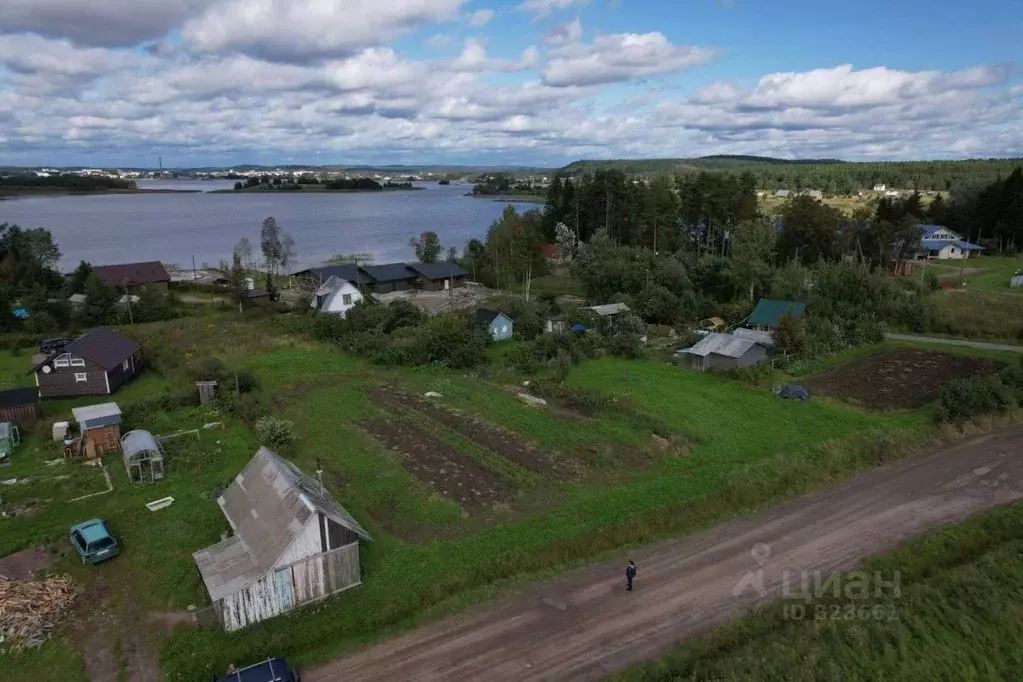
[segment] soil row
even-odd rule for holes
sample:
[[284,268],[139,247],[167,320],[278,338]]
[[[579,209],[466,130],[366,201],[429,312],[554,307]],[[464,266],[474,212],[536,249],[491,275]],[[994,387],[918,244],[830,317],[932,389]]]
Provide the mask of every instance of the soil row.
[[419,479],[430,484],[445,496],[459,502],[466,511],[506,499],[510,493],[510,488],[498,474],[483,467],[445,442],[416,426],[400,419],[389,417],[377,417],[359,422],[360,428],[383,445],[401,454],[406,469]]

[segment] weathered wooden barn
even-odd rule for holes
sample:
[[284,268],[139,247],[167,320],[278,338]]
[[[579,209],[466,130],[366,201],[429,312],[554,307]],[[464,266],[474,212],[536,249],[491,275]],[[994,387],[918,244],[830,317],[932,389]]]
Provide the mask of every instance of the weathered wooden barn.
[[361,584],[359,540],[370,540],[369,534],[323,489],[322,484],[267,448],[262,447],[217,501],[234,533],[217,544],[195,553],[194,558],[217,615],[225,630],[233,631]]
[[114,394],[120,386],[129,381],[143,370],[143,359],[141,347],[136,341],[107,327],[100,327],[79,337],[40,363],[35,368],[35,375],[40,397],[47,398]]

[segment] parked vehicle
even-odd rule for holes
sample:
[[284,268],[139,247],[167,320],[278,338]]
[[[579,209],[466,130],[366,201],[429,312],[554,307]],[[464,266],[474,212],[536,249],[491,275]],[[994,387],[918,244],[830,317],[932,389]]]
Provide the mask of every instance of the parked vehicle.
[[47,355],[51,355],[59,351],[71,342],[71,339],[63,338],[50,338],[41,340],[39,347],[40,353]]
[[800,385],[786,384],[785,385],[775,386],[773,390],[775,394],[784,399],[793,400],[806,401],[810,399],[810,395],[807,389]]
[[300,682],[300,676],[296,669],[290,667],[285,659],[281,657],[274,657],[253,665],[239,669],[231,669],[225,677],[221,678],[213,677],[214,682]]
[[102,519],[93,519],[76,525],[71,528],[70,537],[72,543],[84,563],[94,565],[116,557],[120,551],[117,542]]

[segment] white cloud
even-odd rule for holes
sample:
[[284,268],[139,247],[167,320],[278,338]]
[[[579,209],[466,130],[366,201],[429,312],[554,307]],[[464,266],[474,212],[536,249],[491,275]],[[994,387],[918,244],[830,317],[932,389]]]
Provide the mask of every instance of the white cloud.
[[576,17],[573,21],[557,26],[544,37],[546,44],[554,46],[577,43],[581,40],[583,33],[580,17]]
[[553,51],[543,71],[544,83],[555,86],[580,85],[593,85],[627,80],[638,77],[661,75],[681,71],[710,61],[717,55],[713,49],[687,45],[673,45],[660,31],[643,34],[613,34],[597,36],[592,45],[569,45]]
[[801,73],[776,73],[763,76],[756,87],[743,101],[746,106],[762,108],[791,107],[819,108],[826,107],[863,107],[888,105],[950,91],[974,89],[1004,82],[1012,70],[1003,65],[976,68],[953,73],[934,71],[908,72],[879,67],[856,71],[850,63],[829,69],[818,69]]
[[351,54],[364,47],[379,45],[422,26],[455,19],[464,0],[298,0],[224,0],[213,4],[199,17],[188,22],[183,29],[183,37],[187,45],[196,50],[206,52],[236,50],[253,56],[282,61],[299,61]]
[[447,34],[438,33],[431,36],[427,41],[427,46],[432,49],[440,49],[449,45],[453,42],[453,38]]
[[583,5],[588,4],[589,0],[525,0],[516,7],[520,10],[534,13],[535,19],[541,19],[550,15],[553,11],[566,9],[576,5]]
[[495,15],[495,11],[488,8],[475,11],[470,17],[469,24],[471,27],[478,28],[483,27],[491,21]]
[[474,38],[470,38],[465,41],[462,52],[451,64],[452,68],[457,71],[468,71],[480,73],[486,71],[494,71],[509,72],[522,71],[536,67],[540,60],[539,50],[534,46],[527,47],[521,54],[519,61],[490,58],[482,42]]

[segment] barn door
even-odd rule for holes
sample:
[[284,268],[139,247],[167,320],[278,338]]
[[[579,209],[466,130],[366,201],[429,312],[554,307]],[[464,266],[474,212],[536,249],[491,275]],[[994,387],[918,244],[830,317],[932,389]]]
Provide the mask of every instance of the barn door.
[[288,611],[294,607],[293,583],[292,578],[292,570],[290,567],[285,569],[277,571],[275,575],[275,579],[279,600],[279,604],[282,611]]

